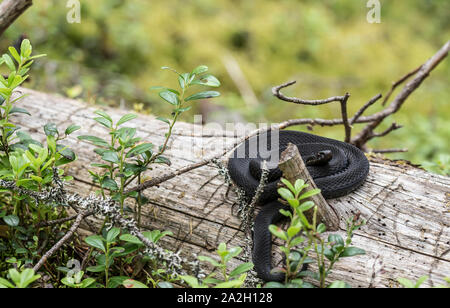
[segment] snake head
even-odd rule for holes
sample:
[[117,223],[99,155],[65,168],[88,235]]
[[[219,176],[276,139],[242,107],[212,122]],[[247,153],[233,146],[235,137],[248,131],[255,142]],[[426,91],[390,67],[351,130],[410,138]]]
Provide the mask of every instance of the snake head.
[[319,166],[327,164],[332,158],[333,157],[332,154],[331,150],[323,150],[314,154],[306,159],[305,164],[308,166]]

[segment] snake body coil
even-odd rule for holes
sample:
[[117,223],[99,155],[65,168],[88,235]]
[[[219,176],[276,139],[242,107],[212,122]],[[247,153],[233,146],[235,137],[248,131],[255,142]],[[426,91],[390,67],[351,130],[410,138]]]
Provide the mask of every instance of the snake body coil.
[[[365,181],[369,171],[369,163],[363,152],[350,144],[335,140],[297,131],[276,131],[278,139],[275,145],[271,145],[273,136],[272,132],[250,138],[236,149],[233,155],[229,160],[228,167],[230,175],[235,184],[242,188],[249,198],[253,198],[260,182],[261,174],[261,164],[263,160],[270,160],[266,153],[277,153],[277,158],[290,142],[297,146],[302,157],[306,162],[307,168],[323,196],[327,199],[341,197],[355,190]],[[263,207],[255,219],[253,235],[253,262],[259,277],[266,281],[284,281],[284,274],[272,274],[271,235],[268,229],[269,225],[275,223],[284,217],[278,212],[284,207],[278,200],[277,185],[282,174],[276,165],[272,164],[269,168],[268,182],[258,201]],[[260,147],[265,149],[264,153],[260,153]]]

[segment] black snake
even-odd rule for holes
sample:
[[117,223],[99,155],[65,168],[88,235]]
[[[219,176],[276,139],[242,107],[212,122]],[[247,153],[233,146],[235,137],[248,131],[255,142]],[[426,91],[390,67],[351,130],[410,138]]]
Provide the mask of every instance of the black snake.
[[[260,182],[261,174],[261,164],[263,160],[269,161],[273,154],[279,156],[289,143],[295,144],[307,165],[308,170],[325,199],[336,198],[347,194],[358,188],[365,180],[369,171],[369,163],[363,152],[354,146],[347,143],[298,131],[275,131],[279,134],[278,142],[271,143],[275,133],[271,132],[250,138],[239,146],[234,152],[228,163],[228,167],[230,175],[235,184],[242,188],[249,198],[253,198]],[[275,160],[275,164],[269,165],[269,170],[267,183],[258,201],[263,207],[255,219],[253,234],[253,262],[258,276],[265,281],[284,281],[284,273],[275,274],[271,273],[272,266],[271,245],[271,235],[268,229],[269,225],[275,223],[285,216],[278,213],[283,206],[278,200],[277,185],[282,174],[278,168]]]

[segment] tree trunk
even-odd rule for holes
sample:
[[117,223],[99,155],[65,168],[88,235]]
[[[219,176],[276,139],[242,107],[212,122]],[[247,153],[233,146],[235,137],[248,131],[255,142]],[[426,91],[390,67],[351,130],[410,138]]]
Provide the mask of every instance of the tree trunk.
[[[402,277],[414,280],[425,275],[431,277],[424,285],[443,284],[443,277],[450,277],[450,178],[429,173],[404,161],[393,161],[370,155],[370,174],[362,187],[350,195],[328,201],[340,217],[340,232],[345,238],[346,220],[357,212],[361,212],[361,217],[368,222],[353,238],[354,246],[366,249],[367,255],[344,259],[337,265],[329,280],[342,280],[354,287],[398,287],[397,278]],[[225,242],[231,246],[245,246],[245,236],[240,227],[240,221],[232,209],[237,197],[232,190],[227,196],[227,186],[212,164],[176,177],[144,192],[150,203],[143,207],[143,223],[147,229],[171,230],[174,235],[163,239],[161,244],[168,249],[181,249],[183,256],[192,259],[192,254],[212,255],[219,242]],[[22,115],[16,116],[13,120],[38,139],[44,139],[42,126],[53,121],[62,130],[73,123],[83,126],[79,133],[107,137],[106,131],[92,120],[96,106],[89,106],[81,102],[57,97],[21,88],[22,92],[31,94],[18,104],[33,114],[32,118]],[[157,166],[148,175],[154,177],[198,161],[204,157],[223,151],[224,147],[234,142],[233,137],[198,137],[201,127],[181,122],[176,124],[167,155],[172,161],[172,166]],[[97,187],[93,186],[88,171],[92,162],[99,162],[91,144],[70,137],[66,143],[77,152],[78,160],[70,165],[68,172],[75,178],[73,185],[67,186],[68,190],[85,195],[95,192]],[[137,128],[139,136],[156,145],[162,144],[167,125],[150,116],[140,116],[129,124]],[[127,112],[122,110],[107,109],[115,121]],[[280,260],[280,253],[275,250],[275,260]],[[130,203],[129,207],[134,208],[136,204]],[[214,131],[220,136],[224,132]],[[233,260],[237,264],[243,260]]]

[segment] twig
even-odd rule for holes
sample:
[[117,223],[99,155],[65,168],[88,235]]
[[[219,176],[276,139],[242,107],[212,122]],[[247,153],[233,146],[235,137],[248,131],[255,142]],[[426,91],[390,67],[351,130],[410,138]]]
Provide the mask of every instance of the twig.
[[311,105],[315,106],[319,105],[326,104],[333,102],[337,102],[337,101],[341,102],[346,99],[346,96],[336,96],[325,99],[319,100],[306,100],[294,97],[288,97],[281,93],[280,90],[296,83],[296,81],[291,81],[286,83],[285,83],[275,87],[272,90],[273,95],[281,100],[288,102],[291,102],[296,104]]
[[61,248],[63,244],[71,238],[80,225],[86,213],[85,210],[77,215],[76,219],[74,223],[70,229],[53,247],[45,253],[39,261],[33,268],[36,273],[40,268],[57,250]]
[[0,37],[4,33],[15,20],[28,8],[32,5],[32,0],[3,0],[0,4]]
[[[80,214],[77,214],[64,218],[48,221],[45,221],[41,222],[38,224],[37,225],[38,228],[42,227],[46,227],[55,225],[62,224],[69,221],[76,219],[79,215]],[[86,217],[90,216],[94,214],[92,211],[88,213],[83,217]]]
[[383,149],[373,150],[370,152],[377,153],[393,153],[406,152],[409,150],[406,148],[402,148],[404,149],[398,148],[395,148],[391,149]]
[[366,110],[372,105],[379,100],[382,96],[382,94],[378,94],[371,99],[358,110],[355,114],[350,120],[350,125],[353,125]]
[[345,130],[345,142],[348,143],[350,142],[351,138],[351,126],[349,123],[347,111],[347,104],[348,98],[351,96],[347,93],[346,93],[342,101],[340,102],[341,106],[341,111],[343,122],[343,123]]
[[386,106],[385,105],[394,91],[397,87],[408,79],[412,76],[416,74],[422,67],[422,65],[417,68],[403,76],[403,77],[395,82],[392,83],[392,86],[388,93],[386,95],[382,103],[382,106]]

